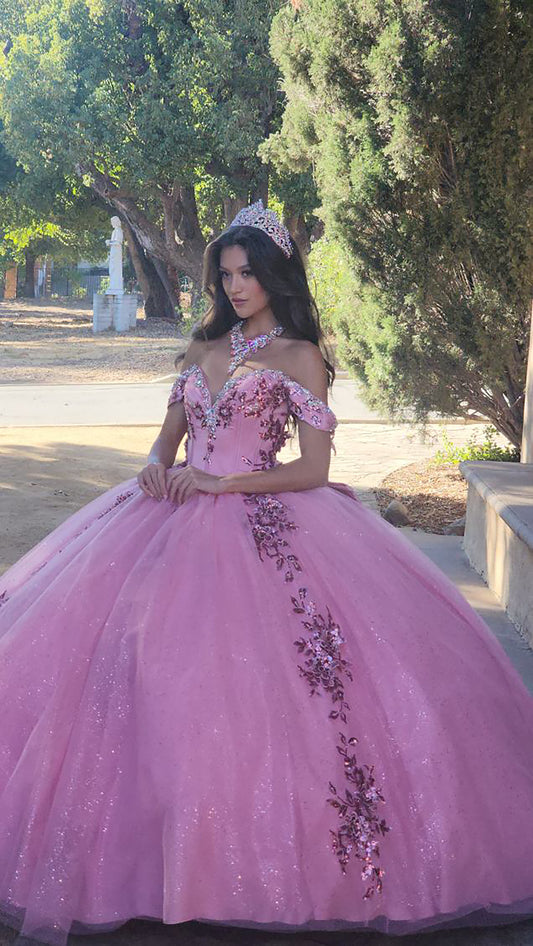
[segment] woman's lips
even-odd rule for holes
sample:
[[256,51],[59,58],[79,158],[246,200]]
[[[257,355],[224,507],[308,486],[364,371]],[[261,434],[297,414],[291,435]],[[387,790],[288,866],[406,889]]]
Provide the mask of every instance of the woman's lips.
[[238,306],[242,305],[247,301],[245,300],[237,299],[232,301],[234,302],[232,303],[234,306]]

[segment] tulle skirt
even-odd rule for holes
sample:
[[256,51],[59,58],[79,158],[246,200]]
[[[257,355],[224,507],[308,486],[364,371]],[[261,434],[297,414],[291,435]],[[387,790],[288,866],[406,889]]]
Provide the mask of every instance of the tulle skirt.
[[373,929],[396,935],[455,925],[496,924],[533,916],[533,699],[497,641],[453,585],[404,536],[364,506],[344,484],[276,494],[197,494],[180,507],[146,497],[133,479],[120,484],[74,514],[0,578],[0,907],[2,918],[24,936],[63,946],[69,933],[110,930],[137,916],[174,924],[194,919],[237,926],[283,930]]

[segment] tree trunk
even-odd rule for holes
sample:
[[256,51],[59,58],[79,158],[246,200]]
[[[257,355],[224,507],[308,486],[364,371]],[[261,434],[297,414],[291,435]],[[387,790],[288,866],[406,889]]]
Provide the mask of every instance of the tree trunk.
[[25,278],[22,296],[29,298],[35,298],[34,276],[36,253],[32,250],[28,248],[25,252]]
[[324,234],[325,230],[325,226],[322,220],[317,220],[311,231],[310,236],[310,242],[317,242]]
[[228,197],[223,199],[225,225],[227,228],[240,210],[247,206],[247,198],[243,197],[233,198]]
[[268,207],[268,194],[269,182],[268,175],[263,175],[261,180],[254,188],[252,194],[251,203],[257,202],[260,198],[263,202],[263,206]]
[[[177,278],[177,274],[187,274],[197,286],[201,283],[203,253],[205,248],[205,242],[199,225],[193,186],[174,185],[171,195],[158,188],[153,191],[153,196],[162,202],[164,221],[163,231],[152,222],[137,204],[133,195],[125,189],[118,188],[106,174],[101,172],[93,164],[80,162],[74,167],[78,176],[89,175],[91,188],[107,205],[112,207],[124,223],[128,223],[145,255],[153,261],[158,260],[164,265],[166,272],[165,282],[170,286]],[[173,306],[179,306],[179,299],[175,290],[170,291],[175,296]],[[160,267],[158,267],[160,278],[164,278]]]
[[175,318],[174,300],[169,297],[167,289],[163,283],[154,264],[145,253],[136,236],[126,220],[122,220],[128,249],[136,275],[144,300],[145,318]]
[[166,267],[164,263],[156,257],[153,261],[153,267],[158,279],[159,284],[164,292],[164,300],[161,296],[161,311],[153,313],[152,317],[163,317],[171,319],[175,319],[179,317],[177,313],[181,314],[180,301],[179,296],[175,297],[175,288],[170,281]]
[[293,211],[292,213],[290,209],[284,214],[284,223],[297,245],[304,261],[306,260],[310,249],[310,241],[306,226],[302,215],[297,211]]

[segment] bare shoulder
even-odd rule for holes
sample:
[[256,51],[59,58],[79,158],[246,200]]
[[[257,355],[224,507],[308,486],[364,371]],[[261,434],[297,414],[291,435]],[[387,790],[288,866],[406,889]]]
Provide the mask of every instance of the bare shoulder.
[[207,343],[201,340],[192,339],[181,360],[178,365],[180,371],[183,371],[192,365],[200,362],[202,358],[202,353],[204,350]]
[[317,396],[323,400],[327,399],[328,376],[323,356],[318,346],[311,341],[298,339],[292,341],[286,353],[287,361],[290,365],[289,375]]

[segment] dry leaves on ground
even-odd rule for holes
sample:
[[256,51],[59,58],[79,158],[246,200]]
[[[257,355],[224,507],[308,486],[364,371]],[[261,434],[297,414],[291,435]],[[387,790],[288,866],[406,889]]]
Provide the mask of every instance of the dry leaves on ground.
[[443,534],[444,526],[466,514],[467,483],[461,474],[457,463],[449,462],[437,463],[431,460],[416,462],[403,467],[386,476],[375,493],[381,515],[392,500],[397,499],[408,508],[412,527],[427,532]]

